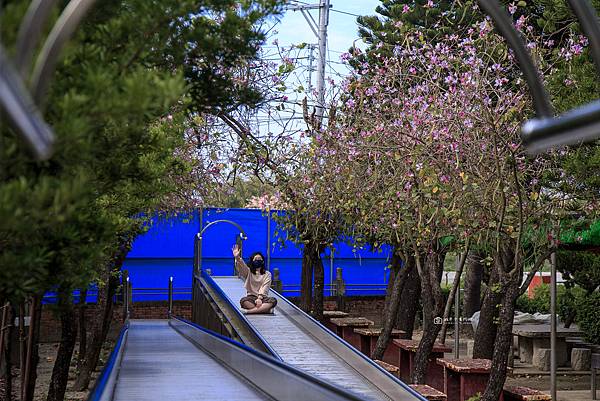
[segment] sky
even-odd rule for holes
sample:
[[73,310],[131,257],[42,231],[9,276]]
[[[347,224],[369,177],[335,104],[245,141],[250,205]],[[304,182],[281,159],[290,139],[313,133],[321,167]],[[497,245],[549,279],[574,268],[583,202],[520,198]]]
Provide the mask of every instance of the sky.
[[[353,44],[364,49],[363,41],[358,41],[358,27],[356,21],[357,15],[374,15],[376,7],[380,4],[380,0],[330,0],[330,6],[328,32],[326,77],[339,83],[348,72],[347,68],[341,63],[340,55],[348,50]],[[288,10],[279,18],[279,22],[272,28],[274,34],[269,37],[266,47],[272,47],[272,41],[277,40],[279,46],[288,48],[292,45],[304,43],[317,45],[318,40],[300,11],[294,11]],[[297,70],[289,87],[302,85],[307,89],[309,79],[308,60],[309,50],[307,49],[297,54],[301,59],[297,60]],[[292,124],[298,128],[304,124],[298,116],[297,112],[286,112],[281,115],[284,119],[288,116],[298,120],[297,124]],[[307,10],[318,24],[319,18],[319,9]],[[290,101],[297,101],[306,95],[290,93]],[[313,89],[316,85],[317,73],[313,71],[310,78]],[[318,5],[319,0],[304,0],[295,3],[305,3]],[[316,57],[318,57],[318,49],[315,49],[314,54],[315,60],[312,67],[316,70]],[[309,95],[309,105],[316,101]],[[271,121],[276,117],[270,116]]]
[[[330,0],[331,7],[329,16],[328,37],[328,41],[329,49],[338,52],[344,52],[349,48],[358,37],[357,30],[356,17],[352,15],[344,14],[342,12],[358,15],[374,15],[376,6],[380,4],[380,0]],[[281,45],[287,45],[300,42],[316,43],[317,39],[304,18],[299,11],[286,11],[277,28],[279,32],[277,36]],[[313,16],[318,23],[318,10],[309,11]],[[319,0],[312,0],[310,3],[318,4]]]

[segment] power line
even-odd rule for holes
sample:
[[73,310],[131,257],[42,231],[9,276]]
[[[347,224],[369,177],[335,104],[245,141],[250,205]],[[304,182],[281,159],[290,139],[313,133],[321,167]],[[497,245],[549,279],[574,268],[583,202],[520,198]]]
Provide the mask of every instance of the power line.
[[336,12],[342,14],[348,15],[356,17],[361,17],[361,15],[356,14],[348,12],[335,9],[332,8],[330,11]]

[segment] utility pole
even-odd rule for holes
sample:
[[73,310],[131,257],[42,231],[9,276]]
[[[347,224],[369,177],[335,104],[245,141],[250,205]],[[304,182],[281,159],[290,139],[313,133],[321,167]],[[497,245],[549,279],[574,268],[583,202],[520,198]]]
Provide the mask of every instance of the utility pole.
[[319,126],[322,122],[325,105],[325,72],[326,54],[327,32],[327,28],[329,20],[329,10],[330,4],[329,0],[320,0],[319,15],[319,34],[318,36],[319,56],[317,68],[317,93],[318,97],[316,115]]
[[309,52],[309,56],[308,77],[308,82],[307,91],[309,94],[312,93],[313,89],[312,82],[312,73],[315,71],[313,67],[314,55],[314,49],[317,47],[313,44],[308,44]]
[[[287,10],[300,11],[308,23],[310,28],[318,39],[319,57],[317,61],[317,104],[315,114],[319,124],[321,124],[325,107],[325,72],[326,56],[327,30],[329,19],[329,10],[331,7],[330,0],[319,0],[319,4],[305,4],[293,2],[292,5],[286,7]],[[319,22],[318,25],[308,10],[312,9],[319,9]],[[313,46],[310,47],[311,57],[310,71],[312,69],[312,56]],[[312,88],[312,83],[309,76],[309,88]]]

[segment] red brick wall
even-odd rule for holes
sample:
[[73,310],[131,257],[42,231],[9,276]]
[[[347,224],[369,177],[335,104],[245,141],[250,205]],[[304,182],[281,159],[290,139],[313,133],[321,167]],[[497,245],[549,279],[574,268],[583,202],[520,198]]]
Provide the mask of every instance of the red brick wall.
[[[354,296],[352,297],[346,297],[346,308],[345,312],[349,313],[351,317],[364,317],[373,321],[374,321],[377,326],[381,325],[384,305],[384,296]],[[324,304],[324,310],[336,310],[337,307],[335,297],[326,297]],[[299,304],[299,297],[289,297],[290,301],[297,305]]]
[[[374,321],[376,325],[380,325],[384,302],[384,298],[375,296],[370,297],[364,296],[346,297],[347,312],[352,316],[362,316]],[[60,321],[52,306],[44,304],[42,312],[40,332],[40,340],[43,342],[55,342],[60,340]],[[130,310],[130,318],[135,319],[167,319],[167,301],[153,301],[151,302],[140,302],[134,303]],[[115,305],[113,312],[110,337],[116,337],[123,321],[123,309],[121,305]],[[175,301],[173,307],[173,311],[175,315],[187,319],[191,319],[191,301]],[[327,297],[324,303],[325,310],[336,310],[336,299]],[[92,316],[98,312],[95,305],[88,305],[86,312],[86,316],[89,322]],[[296,304],[298,303],[298,297],[293,297],[289,299]]]

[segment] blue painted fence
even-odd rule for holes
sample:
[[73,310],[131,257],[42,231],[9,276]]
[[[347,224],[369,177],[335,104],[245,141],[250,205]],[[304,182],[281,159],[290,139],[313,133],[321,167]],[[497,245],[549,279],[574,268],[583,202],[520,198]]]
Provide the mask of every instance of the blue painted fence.
[[[137,238],[122,268],[128,271],[134,290],[133,295],[134,301],[156,300],[166,300],[166,290],[169,277],[174,276],[175,299],[190,299],[190,293],[193,257],[193,243],[195,234],[210,222],[222,219],[231,220],[241,225],[249,238],[244,243],[244,255],[248,256],[255,251],[259,251],[266,255],[267,246],[270,246],[271,258],[270,269],[279,268],[285,296],[299,295],[299,288],[302,256],[301,249],[288,240],[280,244],[279,238],[285,235],[272,218],[270,236],[268,232],[268,214],[255,209],[204,209],[201,217],[198,213],[169,219],[154,217],[147,232]],[[346,283],[348,295],[384,295],[387,283],[390,248],[385,248],[380,252],[375,253],[365,249],[356,250],[345,244],[336,244],[333,262],[328,251],[323,255],[326,288],[335,278],[336,268],[343,267],[343,276]],[[213,275],[230,275],[233,271],[233,261],[231,250],[238,233],[236,228],[228,224],[216,224],[207,230],[203,236],[203,269],[211,268]],[[331,295],[329,289],[325,295]]]

